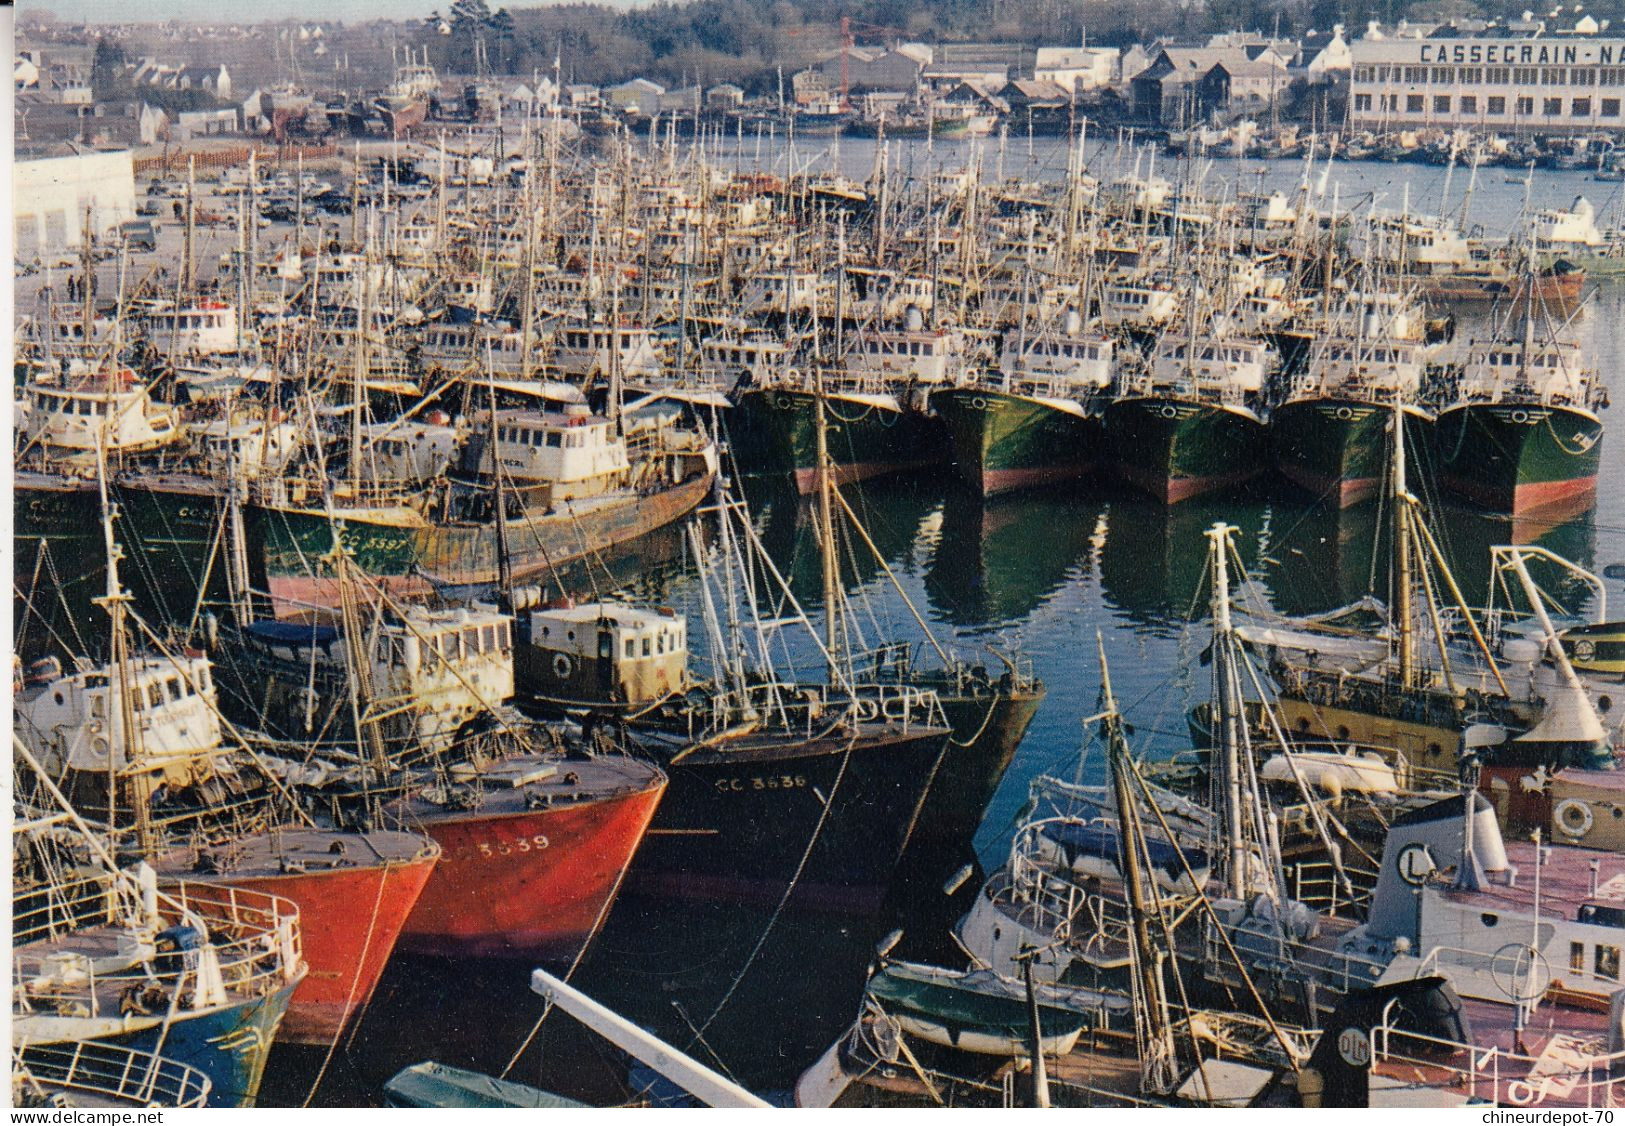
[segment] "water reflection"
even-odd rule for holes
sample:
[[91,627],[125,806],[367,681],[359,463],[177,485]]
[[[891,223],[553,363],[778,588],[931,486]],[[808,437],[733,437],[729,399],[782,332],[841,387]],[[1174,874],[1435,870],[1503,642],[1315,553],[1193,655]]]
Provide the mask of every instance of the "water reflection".
[[1127,495],[1112,498],[1107,516],[1106,538],[1101,555],[1101,585],[1109,601],[1146,629],[1158,633],[1176,632],[1193,616],[1205,616],[1202,588],[1207,556],[1206,532],[1218,521],[1238,527],[1237,545],[1248,571],[1256,574],[1258,561],[1269,545],[1262,533],[1269,527],[1271,510],[1267,504],[1247,499],[1202,498],[1171,506]]
[[1065,491],[987,499],[951,486],[944,497],[941,523],[926,566],[924,587],[939,618],[953,626],[977,626],[1021,622],[1064,584],[1084,579],[1092,540],[1103,532],[1104,498]]

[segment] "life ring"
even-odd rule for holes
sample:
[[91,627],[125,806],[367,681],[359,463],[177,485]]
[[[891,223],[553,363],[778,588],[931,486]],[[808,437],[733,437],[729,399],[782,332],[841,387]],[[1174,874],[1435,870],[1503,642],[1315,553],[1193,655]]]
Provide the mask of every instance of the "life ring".
[[774,406],[780,410],[792,410],[793,402],[790,396],[781,394],[775,397],[774,402]]
[[1577,838],[1582,838],[1588,834],[1594,825],[1594,815],[1588,804],[1577,799],[1569,798],[1561,802],[1554,808],[1553,815],[1554,825],[1565,834]]
[[1580,639],[1575,643],[1574,655],[1577,660],[1589,662],[1595,658],[1596,652],[1595,643],[1589,639]]
[[573,663],[568,655],[559,652],[552,659],[552,670],[558,679],[567,679],[573,671]]
[[1516,424],[1523,425],[1529,422],[1530,417],[1527,411],[1521,410],[1516,410],[1510,413],[1510,421]]

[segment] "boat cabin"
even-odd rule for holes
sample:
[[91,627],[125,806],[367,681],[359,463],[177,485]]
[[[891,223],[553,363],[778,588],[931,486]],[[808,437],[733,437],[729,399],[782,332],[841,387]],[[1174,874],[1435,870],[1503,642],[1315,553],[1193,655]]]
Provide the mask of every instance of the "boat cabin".
[[94,454],[100,445],[111,454],[141,452],[167,446],[182,437],[182,430],[171,413],[152,401],[145,385],[137,383],[129,369],[121,369],[114,375],[114,389],[109,390],[106,375],[88,377],[73,387],[61,387],[35,382],[28,383],[23,394],[20,427],[28,442],[49,452],[69,456]]
[[1070,334],[1047,334],[1025,342],[1007,334],[1000,353],[999,368],[1009,378],[1071,384],[1086,390],[1104,389],[1111,384],[1114,374],[1114,342],[1108,337]]
[[159,307],[148,310],[144,316],[147,334],[160,354],[173,355],[229,353],[237,350],[239,345],[238,310],[226,302],[204,301],[187,307]]
[[615,603],[601,602],[578,605],[565,602],[519,612],[517,617],[516,682],[520,693],[565,706],[612,709],[651,704],[688,688],[687,622],[669,608],[641,609]]
[[[622,485],[631,472],[626,443],[615,432],[608,417],[591,415],[585,406],[573,405],[560,412],[525,410],[497,412],[495,446],[505,479],[519,487],[546,486],[546,503],[599,495]],[[476,473],[489,480],[493,475],[490,434],[476,436],[469,444]],[[464,465],[467,470],[470,458],[465,456]]]
[[849,374],[859,378],[902,379],[931,384],[941,384],[956,378],[962,371],[966,339],[960,331],[945,329],[895,331],[870,330],[857,336],[847,354],[846,367]]
[[[484,606],[437,612],[412,606],[403,617],[387,618],[376,628],[369,655],[373,713],[382,716],[380,727],[386,743],[419,747],[447,746],[466,725],[512,697],[514,686],[512,633],[509,618]],[[333,627],[309,622],[262,621],[251,624],[244,635],[248,656],[270,672],[266,692],[268,714],[278,714],[291,732],[324,730],[354,747],[354,732],[347,732],[347,659],[344,637]]]
[[1262,340],[1198,338],[1193,341],[1182,338],[1165,337],[1157,349],[1152,364],[1153,382],[1170,385],[1194,384],[1194,389],[1217,391],[1221,393],[1259,393],[1271,368],[1272,352]]
[[[59,776],[68,770],[103,774],[133,766],[159,774],[176,787],[188,784],[222,744],[216,693],[207,656],[188,654],[173,661],[159,656],[137,656],[126,663],[122,676],[108,666],[89,666],[64,674],[56,658],[45,658],[30,665],[21,688],[14,695],[14,730],[49,772]],[[120,686],[128,692],[130,731],[127,735]]]
[[659,374],[662,366],[662,358],[653,333],[649,328],[626,326],[615,329],[596,324],[588,326],[576,324],[557,329],[553,336],[554,351],[553,362],[560,372],[566,375],[589,377],[609,374],[611,367],[611,346],[618,349],[620,370],[623,376]]

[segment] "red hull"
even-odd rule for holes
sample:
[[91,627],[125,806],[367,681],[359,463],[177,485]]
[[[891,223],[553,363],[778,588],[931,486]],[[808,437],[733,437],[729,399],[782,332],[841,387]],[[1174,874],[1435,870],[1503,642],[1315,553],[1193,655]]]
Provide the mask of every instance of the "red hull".
[[512,813],[450,813],[424,817],[421,828],[442,846],[443,858],[406,924],[400,943],[402,949],[428,955],[525,958],[557,963],[573,960],[600,925],[621,878],[644,835],[666,786],[662,775],[656,783],[644,789],[599,800]]
[[336,1039],[352,1016],[368,1003],[407,919],[433,873],[441,852],[426,846],[418,856],[409,859],[256,877],[236,875],[214,877],[187,872],[187,878],[282,896],[299,905],[303,955],[310,972],[296,990],[280,1028],[278,1040],[327,1046]]
[[1262,466],[1249,468],[1232,473],[1199,477],[1173,477],[1147,472],[1131,466],[1119,465],[1119,472],[1126,481],[1165,504],[1172,505],[1212,493],[1239,487],[1257,478],[1263,471]]
[[1519,484],[1514,487],[1509,506],[1506,492],[1454,475],[1443,477],[1443,482],[1448,489],[1484,508],[1518,517],[1540,517],[1556,522],[1564,522],[1584,514],[1595,506],[1598,481],[1596,476]]
[[1283,466],[1279,469],[1283,476],[1302,489],[1318,498],[1330,499],[1335,492],[1339,508],[1348,508],[1376,497],[1381,489],[1381,482],[1374,477],[1332,480],[1318,475]]
[[[917,471],[932,466],[930,459],[908,462],[889,461],[838,463],[830,467],[830,484],[837,486],[858,482],[879,476]],[[798,494],[805,496],[816,494],[818,487],[818,474],[815,468],[804,468],[795,470],[794,478]]]
[[986,470],[981,473],[979,481],[972,481],[973,486],[979,486],[983,496],[992,496],[1011,491],[1043,487],[1081,479],[1094,467],[1083,465],[1070,465],[1062,467]]

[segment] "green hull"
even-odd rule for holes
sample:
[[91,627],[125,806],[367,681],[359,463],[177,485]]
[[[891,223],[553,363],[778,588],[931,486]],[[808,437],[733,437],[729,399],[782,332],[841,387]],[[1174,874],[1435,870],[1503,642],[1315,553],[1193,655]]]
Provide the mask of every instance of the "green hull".
[[954,466],[961,479],[985,496],[1080,478],[1096,464],[1102,452],[1104,425],[1099,415],[1078,413],[1075,404],[1058,405],[1044,400],[1000,391],[960,388],[933,393],[931,403],[946,427]]
[[[1324,398],[1287,403],[1275,409],[1270,419],[1271,455],[1275,467],[1282,476],[1318,498],[1335,499],[1339,507],[1347,507],[1377,496],[1391,460],[1390,430],[1393,409],[1382,405],[1345,399]],[[1432,421],[1416,412],[1407,412],[1406,438],[1412,472],[1417,468],[1417,453],[1431,441]]]
[[[263,555],[267,585],[278,615],[305,607],[336,607],[339,591],[331,560],[336,534],[357,567],[395,595],[424,595],[442,587],[487,587],[499,579],[499,537],[494,523],[435,523],[382,513],[330,518],[323,510],[266,507],[254,512]],[[707,472],[657,490],[561,504],[556,509],[509,520],[506,532],[510,576],[520,581],[639,538],[691,514],[711,492],[712,478]]]
[[1106,430],[1115,469],[1127,482],[1170,505],[1246,483],[1264,472],[1267,431],[1259,417],[1246,408],[1226,407],[1167,397],[1121,398],[1106,408]]
[[1437,445],[1441,479],[1448,489],[1490,510],[1520,516],[1536,513],[1558,517],[1581,513],[1594,505],[1601,455],[1602,423],[1588,411],[1562,407],[1521,406],[1512,404],[1471,404],[1441,411],[1437,425]]
[[[836,484],[924,468],[946,460],[946,447],[938,422],[923,412],[905,406],[900,412],[832,394],[826,401],[827,445]],[[731,415],[734,458],[741,471],[754,475],[791,477],[802,495],[816,491],[816,455],[815,398],[811,393],[797,390],[755,389],[740,393]]]

